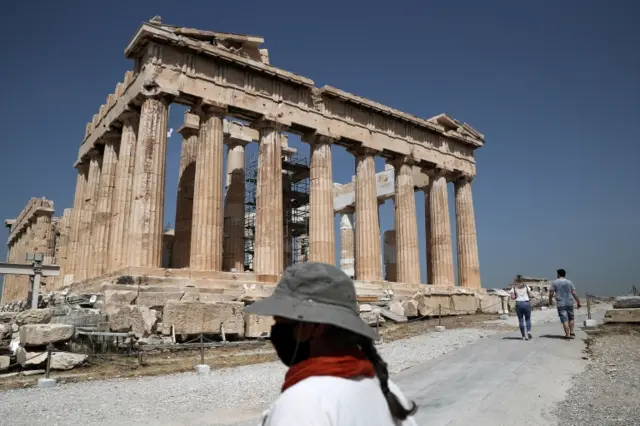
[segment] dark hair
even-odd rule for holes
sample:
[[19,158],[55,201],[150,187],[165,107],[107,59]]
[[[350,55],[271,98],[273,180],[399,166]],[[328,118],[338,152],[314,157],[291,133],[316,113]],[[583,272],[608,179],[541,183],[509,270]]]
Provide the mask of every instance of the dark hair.
[[373,340],[336,326],[330,326],[329,331],[331,337],[341,340],[347,343],[359,346],[365,356],[373,364],[376,376],[380,383],[381,390],[387,402],[388,406],[393,418],[403,421],[408,417],[414,414],[417,410],[416,404],[412,400],[410,409],[405,408],[394,393],[389,388],[389,374],[386,362],[381,357],[375,347]]
[[563,269],[559,269],[558,268],[557,273],[558,276],[563,278],[566,277],[566,271]]

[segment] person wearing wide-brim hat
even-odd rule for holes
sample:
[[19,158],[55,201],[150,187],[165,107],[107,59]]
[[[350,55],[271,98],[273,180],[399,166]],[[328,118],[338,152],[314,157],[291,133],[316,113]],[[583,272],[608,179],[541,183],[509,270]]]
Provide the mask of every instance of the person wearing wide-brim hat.
[[288,367],[281,394],[265,414],[262,426],[303,426],[307,425],[374,426],[415,426],[414,414],[417,406],[409,402],[397,387],[390,381],[387,366],[375,349],[374,342],[378,334],[362,320],[358,314],[354,282],[343,272],[334,266],[322,263],[308,262],[287,267],[272,296],[247,306],[244,312],[275,317],[275,322],[271,330],[271,341],[280,360]]

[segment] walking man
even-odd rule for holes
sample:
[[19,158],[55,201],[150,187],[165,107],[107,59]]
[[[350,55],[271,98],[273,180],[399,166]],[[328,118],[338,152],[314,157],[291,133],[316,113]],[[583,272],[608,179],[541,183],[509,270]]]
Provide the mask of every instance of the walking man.
[[557,279],[552,282],[552,286],[549,295],[549,302],[552,306],[554,294],[556,298],[557,311],[565,333],[565,339],[570,339],[575,337],[574,330],[574,307],[573,300],[575,299],[577,305],[577,309],[580,309],[581,305],[579,298],[575,290],[574,284],[570,280],[566,279],[566,271],[563,269],[557,269]]

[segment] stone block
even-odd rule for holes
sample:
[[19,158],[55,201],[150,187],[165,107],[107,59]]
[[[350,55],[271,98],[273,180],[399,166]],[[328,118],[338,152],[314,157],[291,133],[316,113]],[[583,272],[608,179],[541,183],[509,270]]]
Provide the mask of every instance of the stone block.
[[88,356],[89,355],[64,352],[53,352],[51,360],[51,368],[55,370],[69,370],[81,365],[87,360]]
[[369,304],[364,304],[364,303],[359,305],[359,311],[362,312],[371,312],[373,309],[371,305]]
[[608,310],[605,314],[604,319],[606,323],[640,323],[640,308],[629,308],[625,309],[618,309]]
[[52,378],[39,378],[37,381],[37,387],[41,389],[44,389],[51,388],[55,387],[57,382],[56,379]]
[[418,304],[419,303],[415,300],[410,300],[403,302],[402,306],[406,316],[409,317],[414,317],[419,315]]
[[183,292],[157,292],[149,291],[147,292],[140,292],[135,302],[137,306],[158,307],[162,307],[170,300],[180,300],[183,296]]
[[451,303],[449,295],[436,295],[432,294],[430,295],[416,294],[413,299],[417,302],[419,315],[424,316],[437,316],[439,313],[439,306],[442,306],[442,316],[450,315],[450,305]]
[[360,315],[361,319],[367,324],[371,326],[375,326],[377,324],[381,324],[385,323],[385,319],[379,314],[379,312],[372,311],[370,312],[361,312]]
[[138,296],[138,291],[107,290],[106,290],[104,292],[104,302],[105,312],[109,315],[118,311],[122,307],[131,305],[135,301]]
[[10,364],[10,357],[8,356],[0,356],[0,371],[2,371],[8,368]]
[[481,313],[490,314],[498,314],[502,312],[502,297],[492,294],[478,294],[479,304],[479,308]]
[[0,323],[0,340],[10,337],[13,332],[12,327],[10,324],[4,324]]
[[475,294],[452,294],[451,297],[451,310],[450,315],[464,315],[473,314],[477,313],[479,306],[479,301]]
[[157,320],[157,312],[144,306],[123,306],[116,312],[108,316],[110,331],[119,332],[125,332],[132,331],[137,338],[145,337],[152,333]]
[[404,308],[402,303],[398,301],[394,301],[389,304],[389,311],[390,311],[395,314],[401,316],[406,316]]
[[15,317],[18,313],[16,312],[0,312],[0,323],[12,323]]
[[28,352],[24,347],[19,347],[16,351],[16,360],[22,367],[33,366],[37,366],[43,364],[47,359],[48,354],[46,351],[42,352]]
[[31,325],[22,325],[19,332],[21,345],[25,347],[28,346],[42,346],[51,343],[61,342],[71,339],[74,333],[74,325],[56,324],[31,324]]
[[215,303],[168,301],[164,308],[163,323],[165,328],[173,326],[176,334],[220,333],[222,324],[224,327],[225,334],[231,334],[244,335],[245,328],[244,315],[243,311],[244,307],[244,303],[240,302],[221,302]]
[[250,338],[264,338],[270,336],[271,327],[274,323],[273,317],[265,316],[260,316],[252,314],[244,313],[245,325],[245,337]]
[[198,365],[196,365],[195,369],[198,376],[207,375],[210,373],[210,366],[202,364]]
[[639,308],[640,308],[640,296],[623,296],[619,297],[616,297],[613,302],[613,308],[616,309]]
[[20,326],[24,325],[33,324],[45,324],[49,323],[52,317],[53,313],[53,309],[33,309],[31,310],[23,311],[16,315],[14,319],[15,323]]

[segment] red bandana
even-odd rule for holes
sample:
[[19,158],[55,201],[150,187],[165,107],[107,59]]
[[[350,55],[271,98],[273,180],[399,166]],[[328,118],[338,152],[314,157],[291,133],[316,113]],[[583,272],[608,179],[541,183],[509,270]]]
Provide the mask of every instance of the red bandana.
[[346,355],[313,357],[299,363],[289,368],[285,376],[285,381],[282,387],[283,392],[290,387],[307,378],[314,376],[330,376],[343,378],[366,377],[374,377],[375,373],[373,364],[359,351],[355,351]]

